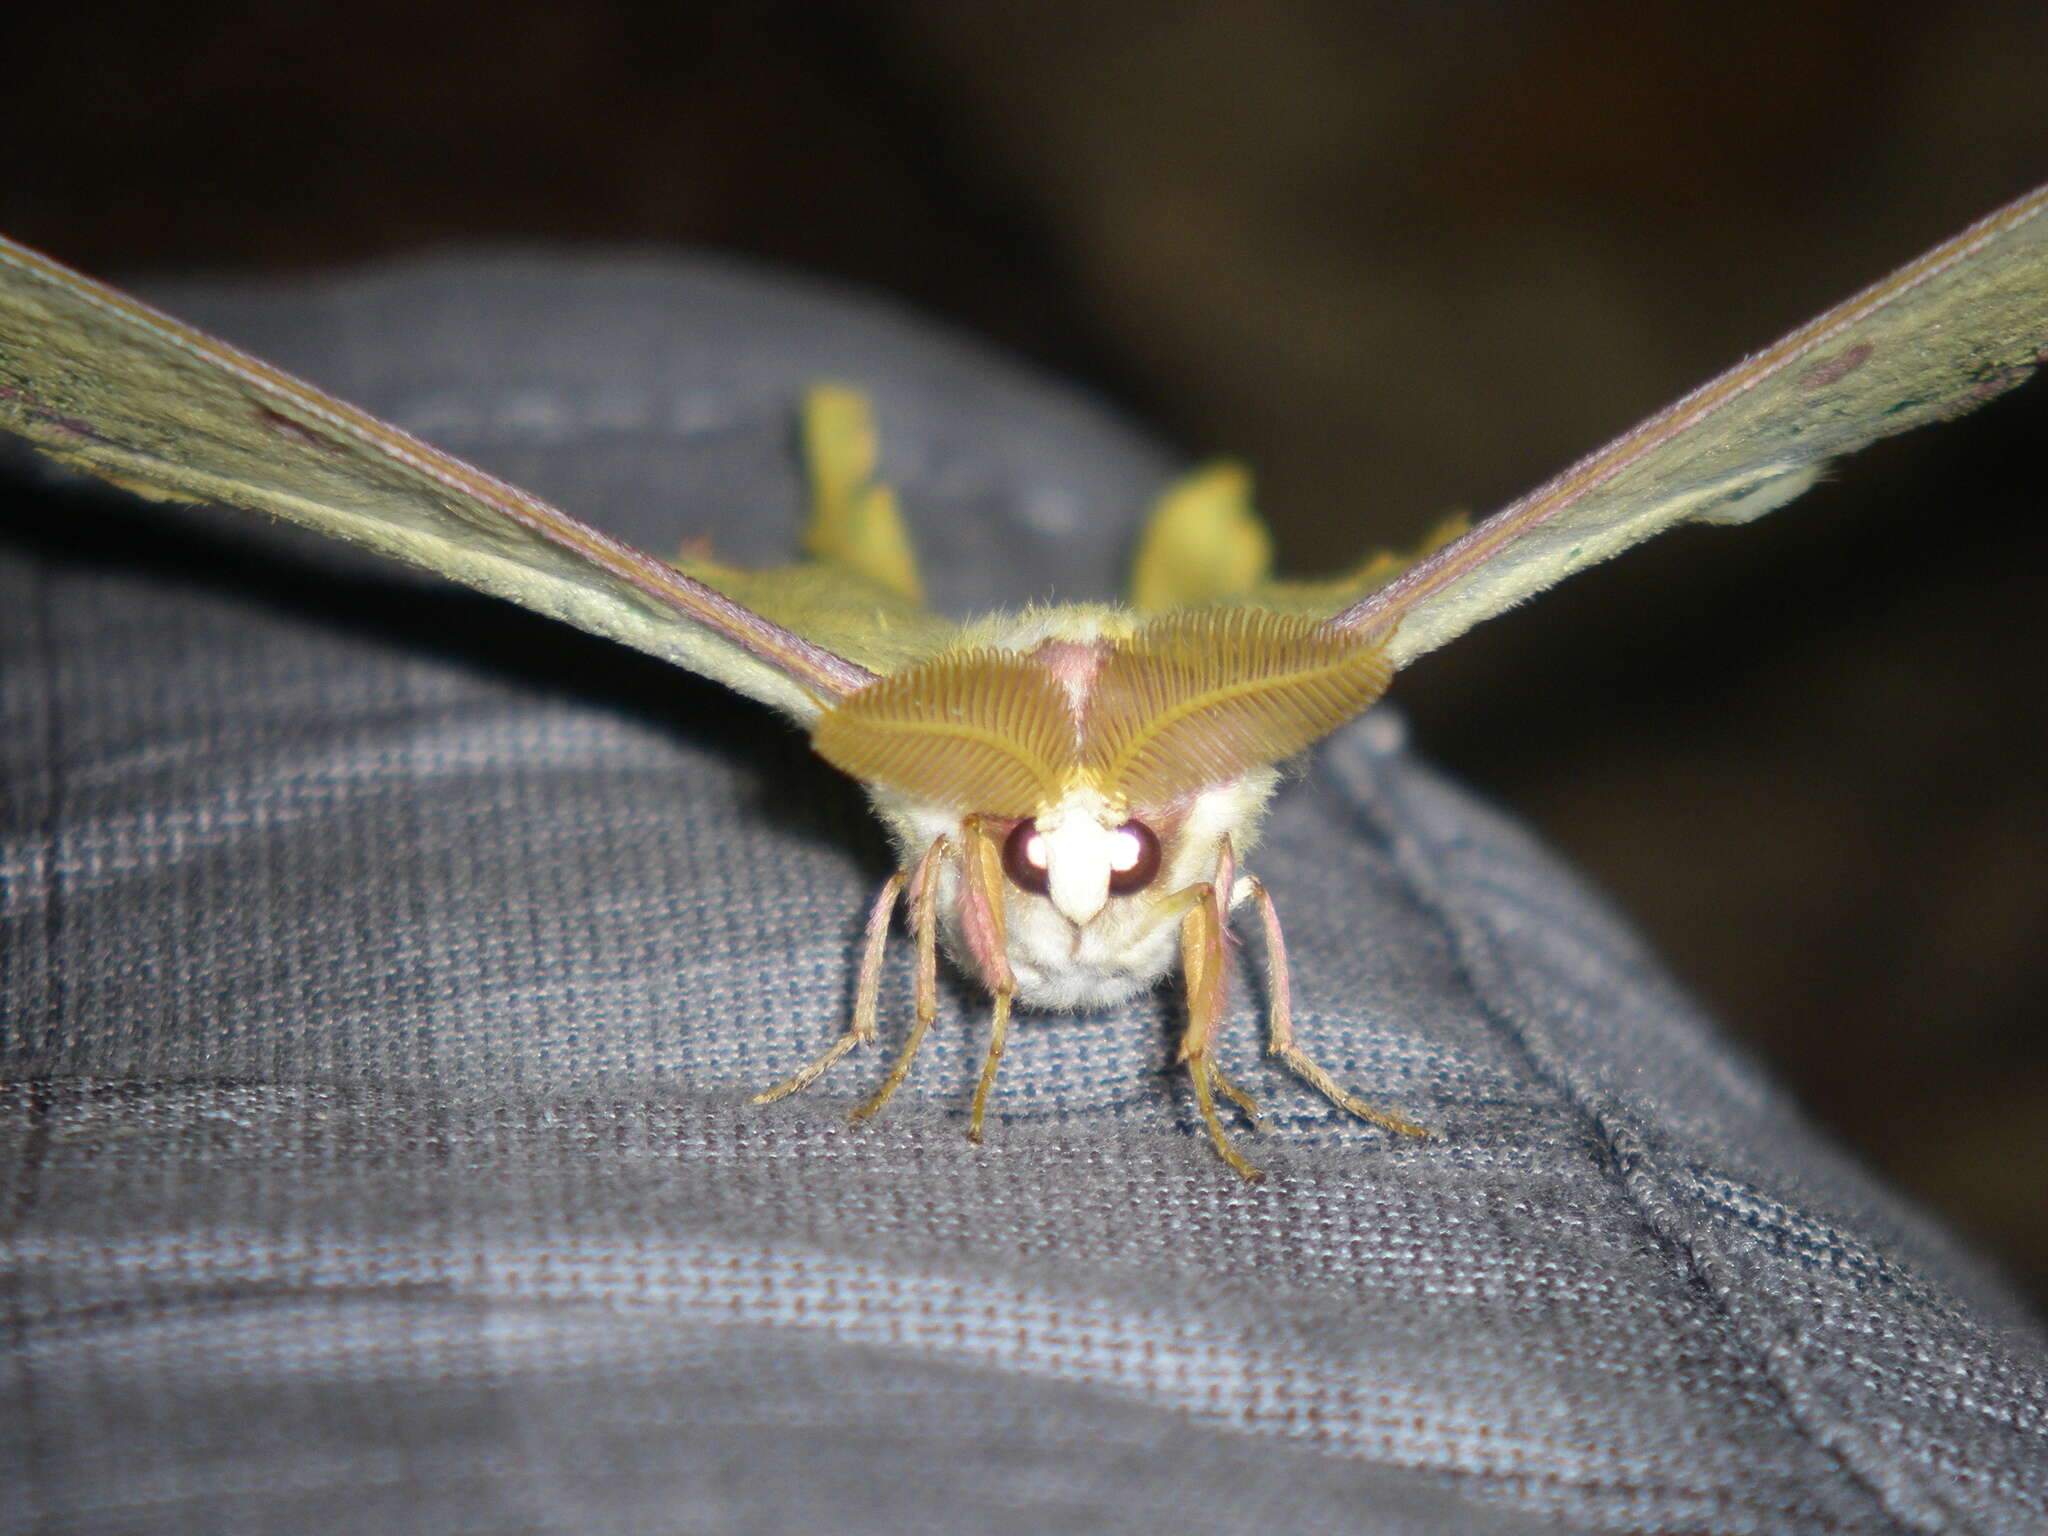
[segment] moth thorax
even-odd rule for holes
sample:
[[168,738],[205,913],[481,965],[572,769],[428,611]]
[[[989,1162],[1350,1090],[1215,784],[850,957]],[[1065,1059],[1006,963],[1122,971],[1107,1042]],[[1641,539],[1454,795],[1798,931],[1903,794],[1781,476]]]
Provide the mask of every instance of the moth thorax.
[[1114,895],[1130,894],[1150,883],[1159,870],[1161,858],[1157,835],[1142,822],[1126,819],[1121,809],[1092,787],[1075,787],[1039,816],[1018,823],[1005,843],[1003,863],[1010,880],[1028,892],[1046,895],[1058,912],[1078,928],[1094,920]]

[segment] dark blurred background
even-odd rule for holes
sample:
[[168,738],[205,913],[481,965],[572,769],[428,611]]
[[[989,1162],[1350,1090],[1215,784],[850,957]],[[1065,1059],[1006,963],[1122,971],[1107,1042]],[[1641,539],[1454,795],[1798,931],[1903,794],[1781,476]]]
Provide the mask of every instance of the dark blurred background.
[[[89,269],[289,273],[458,241],[705,246],[871,284],[1088,383],[1195,454],[1229,450],[1254,464],[1288,564],[1309,573],[1409,539],[1447,509],[1488,510],[1713,371],[2048,175],[2048,6],[1969,3],[1359,5],[1338,0],[887,0],[737,5],[298,3],[87,4],[10,7],[0,22],[8,139],[0,228]],[[1968,420],[1873,449],[1792,510],[1745,531],[1678,532],[1418,665],[1397,690],[1429,755],[1533,820],[1635,913],[1687,981],[1802,1094],[1816,1116],[2048,1297],[2048,797],[2043,493],[2048,385],[2037,384]]]

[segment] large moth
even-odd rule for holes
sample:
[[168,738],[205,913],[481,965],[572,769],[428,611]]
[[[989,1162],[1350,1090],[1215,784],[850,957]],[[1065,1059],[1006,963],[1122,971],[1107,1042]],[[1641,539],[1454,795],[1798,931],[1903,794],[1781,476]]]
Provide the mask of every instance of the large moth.
[[1465,533],[1440,536],[1412,562],[1381,558],[1330,582],[1277,582],[1240,474],[1226,466],[1198,472],[1166,492],[1139,548],[1130,605],[1054,606],[957,622],[925,611],[903,517],[878,475],[874,429],[859,394],[837,386],[814,390],[802,410],[813,503],[804,562],[764,572],[651,557],[257,360],[25,248],[0,240],[0,423],[59,460],[147,496],[242,505],[359,543],[661,657],[779,710],[806,728],[818,753],[863,784],[900,858],[871,906],[847,1028],[760,1101],[799,1091],[879,1032],[881,958],[900,904],[916,946],[914,1011],[906,1043],[857,1118],[879,1111],[905,1079],[934,1009],[941,947],[994,998],[990,1039],[968,1131],[978,1140],[1015,1007],[1105,1007],[1179,972],[1186,1004],[1179,1053],[1210,1141],[1238,1174],[1258,1176],[1227,1135],[1218,1100],[1255,1111],[1217,1062],[1233,911],[1248,910],[1265,939],[1270,1051],[1340,1108],[1402,1135],[1426,1134],[1413,1120],[1369,1105],[1325,1071],[1294,1038],[1282,929],[1273,895],[1244,867],[1281,763],[1374,702],[1400,667],[1564,577],[1681,521],[1740,523],[1789,502],[1831,461],[1885,436],[1969,410],[2027,378],[2048,344],[2048,187],[2000,210],[1709,382]]

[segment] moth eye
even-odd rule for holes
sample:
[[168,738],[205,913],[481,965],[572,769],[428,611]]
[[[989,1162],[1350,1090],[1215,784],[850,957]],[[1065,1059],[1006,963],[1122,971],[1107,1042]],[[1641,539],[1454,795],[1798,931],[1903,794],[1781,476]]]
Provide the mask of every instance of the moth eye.
[[1162,855],[1158,836],[1144,822],[1133,820],[1121,825],[1114,834],[1109,890],[1112,895],[1126,895],[1145,888],[1156,879],[1160,871]]
[[1040,833],[1034,820],[1028,818],[1018,822],[1005,839],[1002,851],[1002,862],[1005,873],[1014,885],[1031,894],[1044,895],[1050,889],[1044,838]]

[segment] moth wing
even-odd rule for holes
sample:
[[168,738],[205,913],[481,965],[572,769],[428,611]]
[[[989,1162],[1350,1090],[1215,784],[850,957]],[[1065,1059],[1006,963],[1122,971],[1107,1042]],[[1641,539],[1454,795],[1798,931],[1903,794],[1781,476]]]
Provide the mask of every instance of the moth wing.
[[1813,485],[1828,461],[1915,426],[1964,414],[2027,379],[2048,348],[2048,186],[2014,202],[1712,380],[1330,618],[1339,629],[1370,630],[1397,623],[1387,655],[1399,667],[1543,589],[1681,521],[1744,522],[1782,505]]
[[918,665],[961,643],[960,626],[925,609],[914,550],[892,488],[877,478],[878,436],[869,402],[857,389],[827,382],[808,389],[801,417],[811,505],[803,540],[809,559],[778,568],[749,571],[686,555],[676,563],[685,571],[758,614],[881,675]]
[[0,239],[0,424],[61,461],[146,495],[258,509],[428,569],[682,666],[805,721],[873,680],[872,672],[699,580],[283,372],[19,245]]
[[678,562],[683,572],[733,600],[751,612],[880,676],[921,664],[961,642],[961,626],[833,558],[818,558],[780,567],[752,570],[685,558]]
[[1380,553],[1333,579],[1280,581],[1272,576],[1273,542],[1253,503],[1251,478],[1241,464],[1219,460],[1194,469],[1170,485],[1154,507],[1141,536],[1131,578],[1131,605],[1142,614],[1164,614],[1180,609],[1244,607],[1323,621],[1342,611],[1416,562],[1466,532],[1470,522],[1460,514],[1443,519],[1411,554]]

